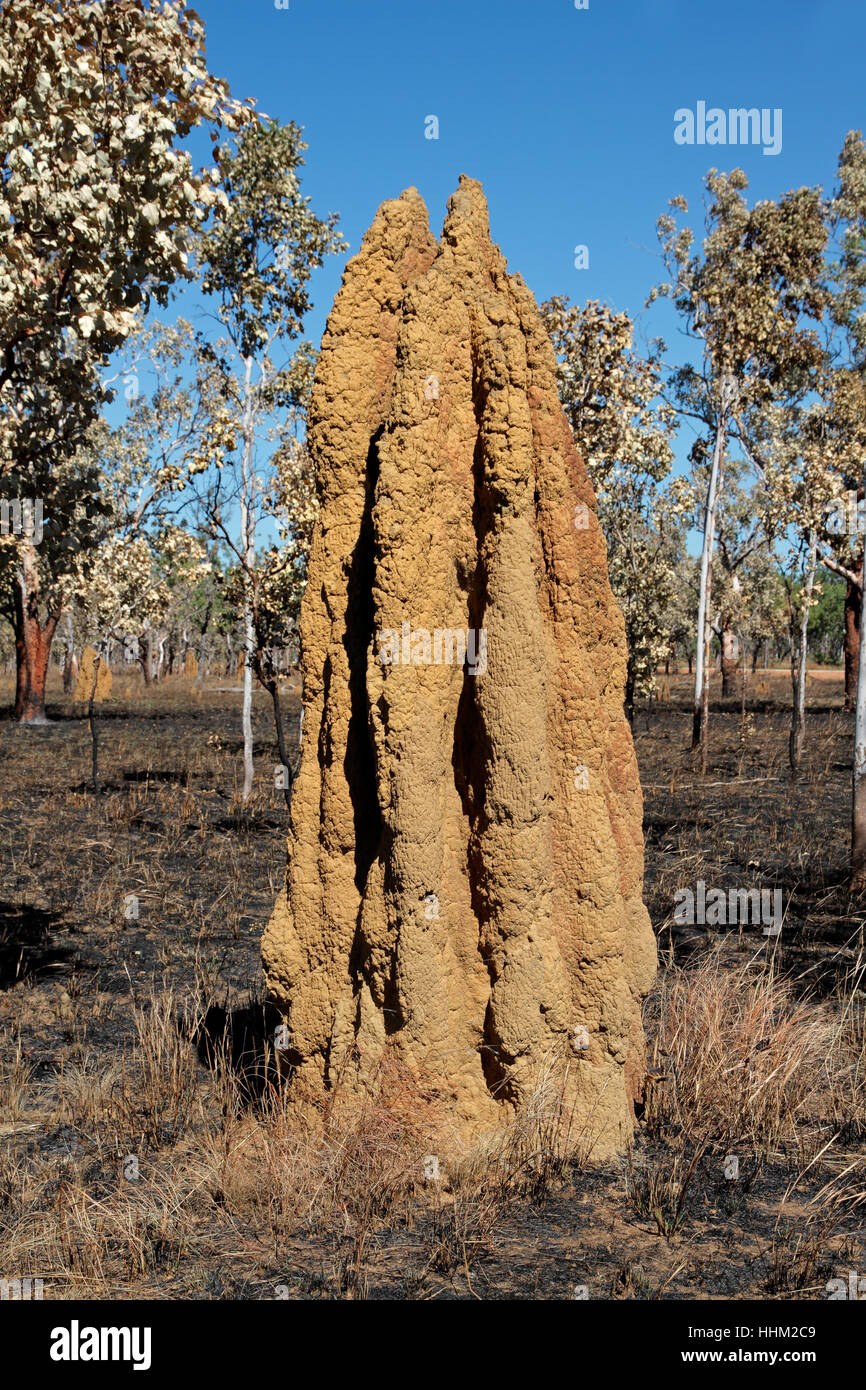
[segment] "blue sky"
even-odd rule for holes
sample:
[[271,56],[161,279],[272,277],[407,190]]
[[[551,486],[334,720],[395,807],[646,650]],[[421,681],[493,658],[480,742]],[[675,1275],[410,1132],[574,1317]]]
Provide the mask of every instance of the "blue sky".
[[[227,78],[237,96],[256,96],[261,111],[303,125],[309,147],[304,185],[316,211],[337,210],[353,252],[382,200],[414,183],[427,203],[434,235],[440,232],[446,201],[462,171],[482,181],[489,201],[493,237],[540,300],[559,292],[576,301],[597,297],[636,315],[659,272],[654,223],[672,195],[683,192],[697,211],[703,174],[711,166],[746,169],[753,197],[772,197],[800,184],[831,183],[845,131],[866,126],[866,5],[851,0],[590,0],[586,11],[565,0],[291,0],[287,10],[276,10],[273,0],[199,0],[197,8],[206,24],[210,69]],[[760,146],[681,146],[674,143],[674,111],[703,101],[709,106],[783,109],[783,148],[777,156],[764,155]],[[317,342],[344,264],[336,259],[316,275],[309,335]],[[647,317],[646,331],[664,331],[674,348],[664,306]],[[589,270],[574,269],[574,246],[589,247]],[[439,117],[439,140],[425,139],[426,116]]]
[[[353,255],[381,202],[413,184],[422,192],[436,236],[461,172],[481,180],[487,194],[493,238],[540,301],[558,292],[577,302],[597,298],[638,318],[637,341],[659,335],[667,341],[669,363],[692,353],[665,301],[644,312],[647,293],[664,274],[657,254],[656,221],[676,193],[687,196],[692,226],[701,228],[703,179],[708,169],[742,167],[750,178],[750,199],[773,198],[801,184],[833,186],[838,153],[848,129],[866,129],[866,5],[860,0],[589,0],[587,10],[568,0],[296,0],[281,10],[270,0],[198,0],[211,71],[227,79],[235,96],[256,98],[260,112],[302,126],[309,146],[302,185],[319,215],[336,210]],[[684,145],[675,143],[675,111],[707,107],[782,110],[782,149],[765,156],[761,145]],[[307,335],[317,345],[347,258],[334,256],[314,275]],[[197,322],[200,299],[194,287],[175,297],[174,310]],[[685,421],[676,444],[677,472],[684,469],[695,426]],[[575,269],[576,246],[588,247],[589,269]],[[438,118],[438,140],[424,138],[428,117]],[[209,146],[202,135],[192,146],[203,159]]]

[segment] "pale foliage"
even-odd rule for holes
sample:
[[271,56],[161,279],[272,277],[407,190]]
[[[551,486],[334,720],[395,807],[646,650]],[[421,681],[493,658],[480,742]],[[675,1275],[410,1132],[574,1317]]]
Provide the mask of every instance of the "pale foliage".
[[682,479],[669,479],[673,456],[670,442],[675,414],[660,398],[660,367],[654,348],[643,358],[633,347],[633,325],[629,317],[591,300],[580,309],[558,295],[541,307],[557,358],[559,394],[597,494],[599,520],[607,541],[610,582],[625,617],[629,655],[626,699],[630,706],[635,694],[649,694],[654,688],[656,667],[668,651],[672,634],[667,615],[676,590],[683,547],[683,522],[692,502],[689,487]]

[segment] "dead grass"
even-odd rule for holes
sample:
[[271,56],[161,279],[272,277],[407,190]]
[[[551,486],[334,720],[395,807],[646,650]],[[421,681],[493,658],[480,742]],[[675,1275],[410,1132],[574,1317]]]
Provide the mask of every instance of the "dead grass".
[[829,1009],[797,991],[797,982],[778,979],[772,957],[761,955],[727,964],[715,950],[688,969],[675,967],[666,972],[646,1008],[653,1035],[650,1081],[645,1116],[647,1132],[654,1145],[639,1157],[628,1154],[627,1191],[637,1214],[652,1219],[660,1233],[669,1239],[684,1227],[696,1185],[711,1169],[743,1192],[767,1161],[793,1154],[803,1161],[807,1131],[816,1146],[823,1131],[815,1120],[822,1100],[832,1088],[828,1062],[838,1038],[838,1026]]
[[675,968],[665,973],[655,1002],[657,1020],[651,1058],[664,1080],[652,1085],[646,1119],[652,1133],[676,1132],[697,1148],[714,1153],[750,1153],[763,1160],[797,1142],[798,1127],[827,1083],[825,1068],[838,1028],[828,1008],[798,990],[797,982],[778,978],[773,961],[762,955],[731,965],[714,951],[693,968]]
[[[553,1052],[540,1071],[532,1098],[510,1128],[468,1154],[460,1147],[432,1079],[408,1075],[387,1053],[362,1096],[341,1089],[300,1109],[276,1083],[258,967],[259,939],[282,875],[286,811],[270,775],[276,757],[265,703],[256,705],[257,792],[246,809],[238,801],[239,744],[234,696],[171,685],[142,696],[131,689],[103,713],[103,791],[87,789],[87,731],[71,720],[33,735],[2,727],[0,949],[0,1275],[43,1277],[48,1297],[274,1297],[277,1287],[298,1298],[569,1297],[575,1284],[590,1283],[595,1297],[654,1298],[715,1288],[735,1297],[821,1296],[827,1271],[862,1263],[862,1161],[866,1131],[866,1005],[862,911],[844,896],[839,821],[847,793],[848,726],[825,689],[826,713],[812,712],[806,769],[795,787],[785,780],[785,710],[754,702],[742,731],[738,714],[714,713],[711,774],[701,785],[686,756],[688,713],[671,678],[668,703],[636,730],[647,803],[647,895],[666,965],[646,1009],[653,1079],[633,1150],[622,1165],[599,1170],[566,1102],[568,1059]],[[754,930],[678,932],[672,921],[673,893],[699,879],[723,884],[784,886],[787,913],[782,938],[771,945]],[[723,1174],[729,1156],[740,1160],[736,1181]],[[124,915],[129,894],[138,898],[138,917]]]

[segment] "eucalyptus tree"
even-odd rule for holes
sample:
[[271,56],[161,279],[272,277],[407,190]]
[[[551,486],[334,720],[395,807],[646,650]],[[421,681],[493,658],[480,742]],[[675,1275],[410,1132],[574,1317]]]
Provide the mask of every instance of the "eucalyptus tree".
[[101,382],[106,362],[135,328],[138,314],[152,303],[165,304],[172,283],[190,276],[191,238],[225,197],[212,166],[199,171],[182,143],[198,125],[238,130],[251,115],[207,69],[202,20],[175,0],[6,0],[0,8],[0,485],[4,497],[40,499],[46,518],[45,544],[23,533],[2,549],[3,591],[16,590],[10,617],[15,629],[18,672],[16,716],[25,723],[43,720],[45,676],[58,617],[57,597],[69,560],[92,541],[93,473],[74,462],[109,393]]
[[676,196],[658,223],[659,242],[668,279],[654,288],[649,298],[669,297],[696,349],[696,359],[670,371],[669,386],[678,410],[701,425],[708,464],[702,515],[701,569],[697,634],[692,747],[700,749],[700,770],[706,771],[713,568],[719,501],[723,489],[725,457],[729,440],[740,432],[743,413],[764,403],[805,393],[821,360],[820,342],[812,324],[820,319],[825,303],[822,276],[826,229],[819,189],[802,188],[749,208],[744,194],[749,182],[741,169],[725,174],[712,169],[707,175],[703,242],[698,248],[691,228],[679,225],[675,213],[688,214],[686,199]]
[[[727,484],[719,499],[717,514],[717,583],[714,589],[712,606],[708,614],[709,626],[718,640],[723,699],[734,694],[734,681],[739,663],[738,645],[745,632],[751,596],[751,584],[747,581],[750,565],[761,551],[768,549],[760,479],[750,482],[747,465],[740,459],[725,459]],[[706,493],[706,460],[696,476],[695,496]]]
[[808,635],[811,609],[819,602],[822,584],[818,567],[846,573],[850,584],[854,576],[846,566],[848,542],[844,536],[835,534],[832,519],[837,509],[844,460],[860,425],[848,412],[851,397],[837,394],[842,383],[839,373],[827,370],[827,363],[816,379],[816,397],[803,402],[791,401],[750,412],[748,423],[750,453],[761,473],[765,527],[777,557],[788,610],[792,690],[792,719],[788,758],[794,777],[799,773],[804,742]]
[[610,582],[625,619],[628,653],[624,706],[631,721],[636,696],[653,692],[657,667],[668,652],[671,633],[666,616],[672,604],[684,550],[684,520],[690,505],[688,488],[682,479],[670,479],[674,412],[659,397],[661,381],[655,343],[643,357],[634,347],[634,328],[630,317],[592,300],[581,307],[570,305],[566,297],[555,296],[541,307],[556,355],[559,393],[577,445],[583,455],[597,496],[599,523],[607,539]]
[[[831,316],[837,331],[831,355],[834,369],[834,405],[828,424],[833,437],[847,446],[836,450],[847,492],[859,500],[866,496],[866,148],[861,131],[848,132],[838,162],[838,181],[829,208],[834,255],[830,264]],[[860,621],[856,624],[858,656],[853,768],[851,876],[852,890],[866,891],[866,643],[863,638],[866,609],[866,553],[860,525],[855,525],[851,549],[859,552],[858,561],[842,575],[853,590],[852,605],[859,597]],[[853,640],[855,623],[846,635]],[[829,565],[828,556],[822,555],[823,562]]]
[[242,715],[244,750],[243,800],[248,800],[253,786],[252,683],[256,674],[271,694],[281,761],[287,766],[277,679],[266,663],[267,634],[262,631],[267,593],[280,581],[278,560],[262,568],[255,544],[262,520],[275,512],[274,455],[300,440],[313,363],[313,349],[300,337],[310,305],[309,277],[327,255],[344,249],[336,214],[318,217],[301,191],[300,172],[306,147],[297,125],[264,120],[245,126],[234,143],[220,146],[216,152],[225,200],[199,245],[203,290],[216,301],[222,336],[200,344],[202,367],[213,374],[220,399],[213,413],[213,446],[202,455],[199,498],[208,532],[228,549],[238,570],[245,650]]
[[[852,801],[851,882],[856,891],[866,889],[866,654],[859,639],[864,609],[864,556],[862,502],[866,488],[866,147],[860,132],[848,132],[839,158],[837,185],[822,207],[828,233],[823,272],[824,344],[811,398],[791,400],[751,412],[747,427],[751,431],[753,453],[765,470],[781,519],[779,530],[788,528],[807,560],[800,582],[796,585],[800,632],[798,639],[800,670],[795,700],[802,708],[809,609],[816,599],[815,575],[819,565],[846,580],[845,614],[846,702],[855,706]],[[798,757],[792,732],[792,767]]]

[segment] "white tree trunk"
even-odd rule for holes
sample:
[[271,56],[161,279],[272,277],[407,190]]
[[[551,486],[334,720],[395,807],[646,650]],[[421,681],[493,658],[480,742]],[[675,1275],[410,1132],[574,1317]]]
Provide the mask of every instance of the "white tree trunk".
[[712,572],[712,558],[715,539],[716,519],[722,462],[726,436],[726,411],[720,408],[716,428],[711,469],[707,493],[701,561],[699,603],[697,625],[693,735],[692,746],[696,747],[700,743],[705,757],[706,741],[706,718],[708,703],[708,673],[711,636],[710,607]]
[[798,658],[795,686],[795,695],[790,744],[790,762],[793,773],[797,773],[801,762],[805,724],[805,707],[807,668],[808,626],[817,560],[817,534],[813,529],[809,534],[809,549],[806,575],[802,597],[802,611],[800,616]]
[[244,802],[248,801],[252,793],[254,772],[253,761],[252,699],[253,665],[255,638],[251,591],[251,576],[255,558],[255,527],[253,483],[253,413],[251,375],[253,359],[247,358],[245,362],[241,509],[241,548],[244,558],[244,646],[245,658],[243,680],[242,724],[244,751],[244,775],[242,797]]

